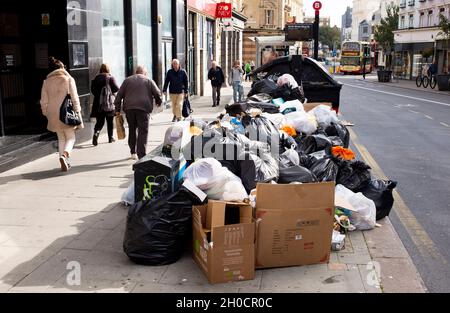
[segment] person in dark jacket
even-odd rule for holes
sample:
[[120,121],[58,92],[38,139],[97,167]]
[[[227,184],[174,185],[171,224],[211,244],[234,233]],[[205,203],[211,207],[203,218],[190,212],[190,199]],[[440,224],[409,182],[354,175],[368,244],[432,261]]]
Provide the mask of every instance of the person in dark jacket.
[[211,80],[212,87],[213,93],[212,98],[213,96],[213,107],[217,107],[220,106],[221,94],[221,88],[225,81],[225,77],[222,69],[218,66],[216,61],[212,61],[212,67],[209,71],[208,75],[208,79]]
[[161,93],[155,82],[148,77],[148,73],[146,68],[142,66],[138,66],[136,70],[136,74],[127,78],[123,83],[118,93],[115,101],[116,111],[116,116],[120,116],[122,109],[126,113],[129,129],[129,144],[131,155],[131,159],[136,160],[141,159],[146,156],[146,151],[148,138],[150,115],[153,111],[155,102],[158,107],[162,105]]
[[95,146],[97,146],[100,133],[105,125],[105,120],[107,123],[107,129],[108,133],[109,143],[116,142],[113,136],[114,126],[114,103],[112,103],[113,110],[109,111],[105,111],[100,104],[100,99],[102,90],[108,82],[112,93],[115,94],[119,91],[119,88],[114,77],[110,73],[110,68],[106,63],[101,65],[100,72],[91,83],[91,91],[94,97],[93,105],[92,107],[91,118],[96,118],[97,122],[94,129],[93,144]]
[[169,88],[170,99],[172,103],[172,108],[174,117],[172,122],[181,121],[182,119],[182,112],[184,100],[188,95],[188,77],[186,71],[181,68],[179,60],[174,59],[172,63],[172,68],[167,73],[164,85],[163,90],[164,95],[167,96],[167,91]]

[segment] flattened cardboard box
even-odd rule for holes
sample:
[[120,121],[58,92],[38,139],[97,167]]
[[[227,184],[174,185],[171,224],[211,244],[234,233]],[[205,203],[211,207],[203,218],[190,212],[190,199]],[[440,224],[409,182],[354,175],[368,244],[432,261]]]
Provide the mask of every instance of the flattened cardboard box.
[[283,185],[259,184],[257,190],[256,230],[257,234],[256,265],[257,269],[297,266],[328,263],[330,258],[334,215],[334,197],[335,183],[318,183],[317,184]]
[[209,201],[208,205],[193,207],[193,237],[194,259],[206,276],[211,284],[225,283],[235,281],[253,280],[255,276],[255,225],[253,221],[253,211],[252,207],[246,204],[240,204],[217,201]]

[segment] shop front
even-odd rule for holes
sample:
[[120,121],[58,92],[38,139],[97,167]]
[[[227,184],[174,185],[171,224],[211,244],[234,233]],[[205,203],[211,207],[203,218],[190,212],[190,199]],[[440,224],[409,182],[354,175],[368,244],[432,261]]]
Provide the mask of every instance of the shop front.
[[217,27],[216,13],[217,5],[216,1],[208,0],[187,0],[188,12],[188,55],[187,70],[190,82],[190,94],[202,96],[210,93],[211,88],[208,80],[207,75],[213,61],[217,61],[221,63],[217,56],[218,43],[217,38]]
[[396,76],[402,79],[415,79],[416,77],[421,75],[424,65],[430,65],[433,63],[434,49],[434,42],[429,42],[427,43],[420,43],[398,44],[396,46],[395,57],[394,62],[395,66],[394,68],[394,72]]

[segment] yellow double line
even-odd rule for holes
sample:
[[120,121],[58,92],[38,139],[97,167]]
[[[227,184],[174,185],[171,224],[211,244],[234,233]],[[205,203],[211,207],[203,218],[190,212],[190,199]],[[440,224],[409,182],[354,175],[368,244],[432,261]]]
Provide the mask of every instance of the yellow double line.
[[[394,209],[405,229],[420,253],[425,257],[431,257],[437,261],[447,264],[447,260],[442,256],[435,244],[424,229],[417,220],[412,212],[398,192],[395,190],[393,194],[394,195],[395,203]],[[373,172],[380,180],[389,180],[378,164],[368,151],[365,146],[360,143],[357,134],[351,129],[349,129],[353,143],[360,153],[365,162],[371,167]]]

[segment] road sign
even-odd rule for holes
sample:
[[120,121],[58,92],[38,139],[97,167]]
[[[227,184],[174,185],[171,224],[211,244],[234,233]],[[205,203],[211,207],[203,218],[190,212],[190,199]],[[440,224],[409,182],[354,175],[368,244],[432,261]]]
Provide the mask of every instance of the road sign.
[[313,36],[314,24],[310,23],[298,23],[294,24],[286,24],[285,33],[286,31],[286,41],[309,41],[313,39]]
[[222,2],[217,4],[217,8],[216,15],[217,18],[232,18],[232,4],[230,3],[226,3]]
[[317,1],[313,3],[313,9],[316,11],[320,11],[322,8],[322,3],[319,1]]

